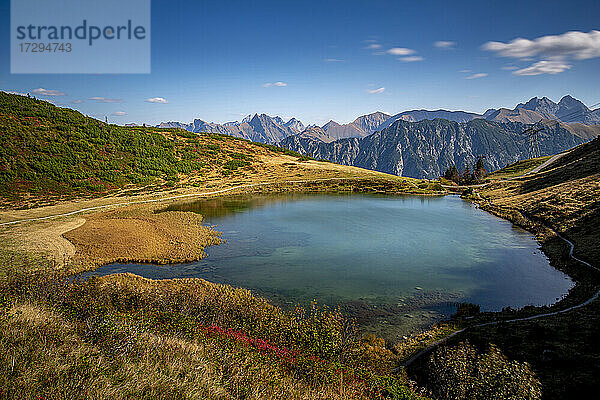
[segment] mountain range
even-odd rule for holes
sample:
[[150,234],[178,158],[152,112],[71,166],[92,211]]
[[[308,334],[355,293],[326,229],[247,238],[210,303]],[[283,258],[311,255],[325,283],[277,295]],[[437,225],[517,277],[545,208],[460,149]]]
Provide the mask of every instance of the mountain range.
[[194,132],[202,132],[226,134],[247,139],[255,142],[268,143],[272,144],[277,143],[289,136],[302,132],[305,128],[301,122],[294,118],[286,122],[278,116],[272,117],[265,114],[254,114],[253,116],[249,115],[240,122],[229,122],[224,124],[210,123],[204,121],[200,119],[196,119],[191,123],[188,124],[179,122],[163,122],[157,126],[161,128],[179,128]]
[[438,178],[446,168],[454,164],[460,169],[473,165],[479,156],[485,155],[486,168],[491,171],[521,159],[532,157],[529,138],[522,133],[534,124],[543,124],[544,130],[538,134],[540,155],[554,154],[590,140],[600,134],[600,109],[591,110],[580,101],[567,94],[557,104],[546,97],[539,98],[535,97],[524,103],[520,103],[513,109],[504,108],[490,109],[482,114],[463,111],[433,110],[420,110],[405,111],[391,116],[382,112],[376,112],[358,117],[351,123],[341,124],[331,120],[322,126],[312,125],[306,126],[295,117],[285,121],[278,116],[272,117],[265,114],[249,115],[240,121],[229,122],[224,124],[209,123],[197,118],[191,123],[169,122],[161,123],[159,127],[184,129],[194,132],[212,132],[231,135],[263,143],[275,144],[312,157],[394,174],[419,178]]
[[223,124],[211,123],[196,118],[192,123],[164,122],[157,127],[170,128],[179,128],[194,132],[211,132],[231,135],[269,144],[276,144],[289,136],[296,135],[303,138],[312,138],[326,143],[345,138],[362,138],[389,127],[397,120],[416,122],[438,118],[456,122],[463,123],[478,119],[504,123],[514,122],[530,124],[546,119],[570,123],[580,123],[588,125],[600,124],[600,109],[591,110],[580,101],[567,94],[557,104],[546,97],[539,98],[535,97],[524,103],[520,103],[513,109],[504,108],[490,109],[482,114],[463,111],[433,110],[421,109],[401,112],[392,116],[382,112],[376,112],[358,117],[352,123],[342,124],[331,120],[322,126],[312,125],[306,126],[295,117],[285,121],[278,116],[272,117],[265,114],[249,115],[240,121],[227,122]]
[[[472,167],[479,157],[484,157],[484,162],[487,170],[492,171],[519,160],[531,157],[529,135],[523,131],[532,126],[518,122],[508,122],[502,123],[478,118],[467,122],[458,122],[445,119],[422,120],[417,122],[410,122],[403,119],[398,119],[388,127],[362,138],[348,138],[327,142],[300,135],[291,136],[283,140],[280,145],[294,151],[320,159],[324,159],[341,164],[350,165],[397,175],[419,178],[436,178],[442,175],[449,166],[455,165],[462,171],[468,166]],[[544,130],[538,133],[539,155],[555,154],[590,140],[600,134],[600,125],[594,126],[579,125],[575,126],[551,120],[543,120]]]

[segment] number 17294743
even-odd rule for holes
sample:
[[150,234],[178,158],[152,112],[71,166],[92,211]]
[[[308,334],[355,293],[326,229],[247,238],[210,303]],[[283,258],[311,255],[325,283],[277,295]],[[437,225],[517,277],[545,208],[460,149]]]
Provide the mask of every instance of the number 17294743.
[[64,42],[50,42],[46,43],[42,42],[26,42],[24,43],[19,43],[19,48],[20,52],[25,53],[55,53],[59,52],[66,53],[70,53],[72,50],[72,46],[70,42],[62,43]]

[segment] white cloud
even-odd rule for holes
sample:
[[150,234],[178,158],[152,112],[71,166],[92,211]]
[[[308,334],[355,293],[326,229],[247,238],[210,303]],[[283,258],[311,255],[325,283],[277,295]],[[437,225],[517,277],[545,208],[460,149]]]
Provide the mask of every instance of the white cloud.
[[519,69],[519,67],[511,65],[507,65],[509,66],[505,66],[501,67],[501,69],[506,70],[514,70]]
[[526,68],[520,69],[513,72],[514,75],[526,76],[530,76],[544,74],[557,74],[571,68],[571,65],[563,61],[556,60],[554,61],[541,61],[537,62],[530,66]]
[[97,97],[89,97],[88,100],[97,101],[95,102],[102,103],[121,103],[125,101],[123,99],[111,98],[99,97],[95,96]]
[[74,104],[80,104],[84,102],[84,101],[80,99],[76,99],[71,102]]
[[271,83],[266,83],[262,86],[265,87],[286,87],[288,84],[284,82],[278,81],[277,82]]
[[457,43],[453,41],[436,41],[435,43],[434,41],[434,46],[441,49],[446,49],[450,50],[454,49]]
[[424,58],[420,56],[408,56],[406,57],[402,57],[397,60],[399,60],[405,62],[416,62],[424,60]]
[[38,89],[34,89],[31,91],[35,94],[46,96],[65,96],[65,93],[62,92],[58,90],[50,90],[42,88],[36,88]]
[[473,71],[469,69],[462,69],[464,70],[460,70],[459,72],[464,73],[469,73]]
[[571,56],[576,59],[580,60],[600,57],[600,31],[593,30],[587,33],[576,31],[567,32],[560,35],[553,35],[543,36],[533,40],[518,38],[507,43],[491,41],[486,43],[481,47],[485,50],[495,52],[502,57],[519,58],[523,58],[539,56],[558,57],[562,57]]
[[370,89],[366,91],[367,93],[372,94],[379,94],[384,92],[385,90],[384,86],[379,88],[375,89]]
[[167,104],[168,102],[169,101],[164,98],[160,97],[156,97],[152,98],[149,98],[145,100],[146,102],[160,104]]
[[123,111],[117,111],[110,114],[113,116],[123,116],[127,115],[127,113]]
[[340,62],[344,62],[345,60],[333,58],[328,58],[323,61],[327,62],[331,62],[335,63]]
[[371,43],[364,48],[368,50],[374,50],[379,49],[383,46],[377,43]]
[[486,73],[476,73],[471,75],[470,75],[465,78],[466,79],[475,79],[482,78],[488,76],[488,74]]
[[404,56],[414,54],[415,52],[414,50],[406,48],[392,48],[388,50],[387,49],[387,53],[392,55],[399,56]]

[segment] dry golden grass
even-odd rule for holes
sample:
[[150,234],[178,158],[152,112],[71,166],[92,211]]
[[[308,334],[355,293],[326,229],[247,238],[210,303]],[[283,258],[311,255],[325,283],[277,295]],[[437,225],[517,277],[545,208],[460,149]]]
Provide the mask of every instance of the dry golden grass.
[[156,212],[158,207],[154,205],[132,206],[88,215],[84,224],[63,234],[67,239],[77,247],[75,256],[85,261],[96,265],[120,261],[167,263],[194,261],[202,258],[204,247],[211,245],[217,245],[221,243],[218,232],[202,224],[202,216],[194,213],[174,211]]

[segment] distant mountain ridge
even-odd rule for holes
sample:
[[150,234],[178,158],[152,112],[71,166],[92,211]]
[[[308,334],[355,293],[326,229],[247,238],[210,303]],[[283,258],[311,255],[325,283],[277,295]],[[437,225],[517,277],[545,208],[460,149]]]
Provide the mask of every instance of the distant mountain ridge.
[[300,133],[305,129],[304,124],[295,118],[292,118],[286,122],[278,116],[272,117],[265,114],[256,114],[245,117],[241,122],[236,121],[223,124],[209,123],[200,119],[195,119],[192,123],[170,122],[163,122],[156,126],[160,128],[178,128],[193,132],[202,132],[226,134],[246,139],[257,142],[274,144],[279,142],[288,136]]
[[223,124],[209,123],[198,118],[191,123],[171,122],[163,122],[157,127],[179,128],[194,132],[211,132],[231,135],[265,143],[276,144],[289,136],[302,134],[303,138],[312,138],[328,142],[345,138],[362,138],[389,127],[398,120],[417,122],[425,120],[443,119],[455,122],[464,123],[479,119],[503,123],[516,123],[531,124],[545,119],[571,123],[580,123],[588,125],[600,125],[600,108],[592,111],[580,101],[567,94],[557,104],[546,97],[535,97],[524,103],[520,103],[513,109],[506,108],[490,109],[482,114],[464,111],[432,110],[419,109],[402,112],[391,116],[379,111],[358,117],[351,123],[341,124],[331,120],[322,126],[312,125],[306,126],[296,118],[291,118],[286,122],[280,116],[271,117],[265,114],[250,114],[240,121],[228,122]]
[[[414,122],[398,119],[390,126],[363,138],[346,138],[328,142],[300,135],[291,136],[283,140],[280,145],[294,151],[320,159],[325,159],[341,164],[350,165],[392,174],[417,178],[438,178],[450,165],[456,165],[460,170],[474,164],[478,157],[485,155],[485,165],[488,170],[495,170],[521,159],[530,158],[528,136],[522,133],[531,125],[515,122],[501,123],[478,118],[467,122],[456,122],[443,119],[425,120]],[[585,142],[600,134],[600,126],[591,127],[577,124],[577,129],[566,124],[544,119],[545,130],[539,134],[539,146],[541,155],[555,154]]]
[[481,118],[482,115],[474,113],[462,111],[455,111],[439,110],[431,111],[422,109],[418,110],[406,111],[395,115],[391,117],[379,126],[378,130],[386,128],[393,124],[397,120],[403,120],[409,122],[416,122],[428,119],[431,120],[438,118],[458,122],[467,122],[477,118]]

